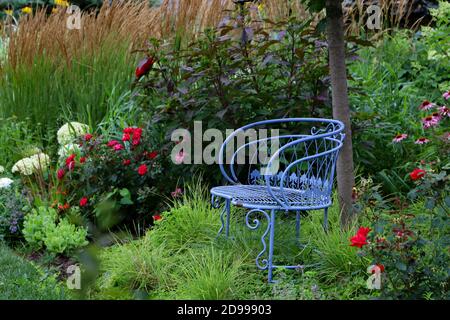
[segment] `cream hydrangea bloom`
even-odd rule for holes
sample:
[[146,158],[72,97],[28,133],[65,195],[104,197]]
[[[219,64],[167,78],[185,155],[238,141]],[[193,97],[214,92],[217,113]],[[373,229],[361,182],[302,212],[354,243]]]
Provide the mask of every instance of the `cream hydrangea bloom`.
[[37,171],[46,169],[50,165],[50,160],[49,156],[43,153],[39,153],[32,156],[18,161],[12,168],[12,172],[14,173],[18,172],[23,175],[31,175]]
[[57,139],[59,144],[64,146],[65,145],[72,143],[75,139],[89,132],[90,129],[88,125],[76,122],[65,123],[58,131],[57,134]]

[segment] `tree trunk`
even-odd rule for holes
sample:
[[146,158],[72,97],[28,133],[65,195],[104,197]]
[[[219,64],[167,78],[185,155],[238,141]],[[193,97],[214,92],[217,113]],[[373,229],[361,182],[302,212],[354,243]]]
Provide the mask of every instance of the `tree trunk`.
[[342,3],[342,0],[326,0],[327,30],[327,37],[329,49],[329,58],[332,92],[333,117],[342,121],[345,125],[345,132],[346,136],[343,147],[337,162],[337,177],[339,201],[341,210],[341,227],[348,227],[353,218],[352,193],[352,189],[354,185],[354,170],[352,140],[350,113],[348,97],[347,75],[345,53],[344,29]]

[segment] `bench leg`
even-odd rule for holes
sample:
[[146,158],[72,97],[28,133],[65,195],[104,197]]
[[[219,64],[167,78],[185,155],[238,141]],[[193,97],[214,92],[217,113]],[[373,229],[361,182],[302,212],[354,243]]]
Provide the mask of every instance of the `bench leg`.
[[268,282],[271,283],[273,282],[273,257],[274,245],[275,225],[275,210],[273,209],[271,210],[270,223],[270,227],[269,246],[268,267]]
[[328,232],[328,208],[325,208],[324,211],[324,216],[323,227],[325,232]]
[[231,211],[230,200],[226,200],[226,205],[225,203],[226,211],[226,235],[227,239],[229,237],[230,225],[230,219]]
[[300,243],[300,234],[301,220],[300,211],[296,211],[296,240],[299,245]]
[[[220,236],[225,228],[225,232],[227,239],[229,236],[230,220],[231,202],[230,200],[226,200],[225,202],[225,206],[223,210],[220,215],[221,227],[219,230],[216,238]],[[226,214],[226,219],[224,222],[224,217]]]
[[[230,223],[231,205],[231,201],[229,200],[225,200],[225,206],[223,209],[221,214],[220,215],[220,221],[222,224],[216,237],[217,238],[221,235],[224,229],[225,229],[225,234],[227,238],[230,236]],[[224,217],[226,214],[226,219],[224,222]]]

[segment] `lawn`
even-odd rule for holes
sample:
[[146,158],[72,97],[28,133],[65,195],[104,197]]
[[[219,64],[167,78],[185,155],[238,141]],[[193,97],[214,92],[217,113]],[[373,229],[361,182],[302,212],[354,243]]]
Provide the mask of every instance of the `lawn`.
[[0,300],[62,300],[70,297],[62,284],[58,283],[58,280],[52,275],[43,271],[40,267],[27,260],[19,256],[10,249],[3,245],[0,245]]

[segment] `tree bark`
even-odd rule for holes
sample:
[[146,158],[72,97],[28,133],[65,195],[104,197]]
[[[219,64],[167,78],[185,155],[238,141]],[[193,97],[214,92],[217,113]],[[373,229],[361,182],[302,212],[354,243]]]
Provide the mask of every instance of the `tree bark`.
[[352,190],[355,182],[354,173],[352,139],[350,113],[348,97],[347,72],[346,67],[343,13],[341,0],[326,0],[327,32],[327,37],[329,49],[329,60],[332,90],[333,117],[341,121],[345,124],[345,132],[346,136],[343,147],[337,162],[337,178],[339,201],[341,212],[341,226],[344,228],[348,227],[352,220],[354,215],[352,202]]

